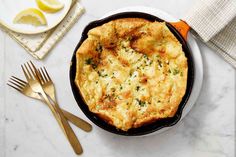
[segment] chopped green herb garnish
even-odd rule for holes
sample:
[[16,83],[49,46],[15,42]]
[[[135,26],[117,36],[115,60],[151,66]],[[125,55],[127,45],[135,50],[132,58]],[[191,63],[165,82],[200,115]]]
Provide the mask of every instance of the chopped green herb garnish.
[[97,68],[97,64],[92,64],[92,68],[95,69]]
[[130,78],[132,76],[132,72],[130,72],[129,74]]
[[149,63],[150,66],[153,62],[152,59]]
[[114,92],[115,92],[116,89],[115,88],[111,88],[111,91]]
[[101,76],[101,72],[99,71],[97,72],[99,76]]
[[130,36],[126,39],[130,41],[131,39],[132,41],[132,36]]
[[162,67],[162,62],[158,59],[157,61],[159,66]]
[[115,94],[113,93],[112,92],[111,97],[115,97]]
[[136,100],[141,107],[145,106],[146,104],[146,102],[138,99],[136,99]]
[[138,92],[140,88],[140,86],[137,86],[136,89]]
[[89,65],[93,62],[92,58],[89,58],[85,60],[85,64]]
[[137,60],[138,62],[142,60],[142,56]]
[[97,68],[97,64],[95,64],[92,58],[89,58],[85,60],[85,64],[90,65],[91,65],[93,69]]
[[148,59],[148,57],[145,53],[143,56],[144,58]]
[[95,50],[100,53],[103,51],[102,45],[100,44],[98,44]]
[[111,64],[114,63],[109,59],[108,59]]
[[180,74],[181,78],[183,76],[183,72],[181,70]]
[[107,77],[109,75],[107,74],[103,74],[99,71],[98,70],[98,75],[101,77]]
[[177,69],[173,69],[173,75],[177,75],[180,71]]

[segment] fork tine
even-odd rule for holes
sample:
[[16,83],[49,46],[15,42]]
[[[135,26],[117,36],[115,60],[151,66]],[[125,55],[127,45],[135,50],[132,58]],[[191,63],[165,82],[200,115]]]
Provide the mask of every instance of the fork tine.
[[7,81],[12,84],[19,89],[21,89],[22,91],[23,88],[24,87],[15,82],[11,80]]
[[10,76],[12,77],[10,79],[18,83],[19,84],[23,85],[21,86],[25,86],[27,83],[24,81],[14,76]]
[[25,86],[19,83],[15,80],[11,78],[10,79],[8,82],[10,82],[18,86],[20,87],[18,88],[23,88]]
[[37,74],[37,70],[35,66],[31,60],[29,61],[31,65],[32,69],[33,68],[32,72],[33,70],[35,77]]
[[[27,65],[30,67],[30,68],[32,72],[36,79],[38,79],[40,82],[40,76],[38,75],[40,75],[37,69],[33,63],[32,61],[28,61],[31,63]],[[31,64],[31,65],[30,66],[30,64]]]
[[43,76],[47,82],[48,81],[49,81],[43,69],[44,68],[40,68],[41,72],[42,72]]
[[43,83],[47,82],[46,81],[45,77],[43,75],[42,69],[40,68],[39,67],[38,72],[40,77]]
[[40,80],[40,82],[44,83],[44,81],[38,68],[37,70],[36,74],[37,73]]
[[36,69],[36,68],[32,61],[31,60],[29,61],[32,66],[35,71]]
[[29,79],[33,78],[28,68],[26,63],[23,64],[25,65],[23,65],[26,72],[26,74],[27,74]]
[[8,83],[6,84],[11,87],[20,92],[22,92],[22,90]]
[[27,84],[27,82],[14,76],[10,76],[13,78],[21,82],[23,83],[21,84]]
[[31,66],[30,66],[29,62],[25,63],[27,64],[26,67],[27,72],[30,74],[31,78],[35,78],[33,77],[35,76]]
[[24,65],[21,65],[21,67],[26,78],[28,81],[30,79],[29,76],[26,71]]
[[50,80],[48,81],[52,81],[45,67],[43,67],[45,72],[46,72],[47,78]]

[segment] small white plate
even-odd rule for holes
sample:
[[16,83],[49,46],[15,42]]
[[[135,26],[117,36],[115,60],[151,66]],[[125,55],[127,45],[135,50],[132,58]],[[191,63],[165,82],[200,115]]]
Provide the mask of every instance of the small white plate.
[[61,22],[68,12],[70,8],[72,1],[73,0],[60,0],[60,2],[64,4],[64,8],[61,10],[55,13],[46,13],[42,11],[45,16],[47,20],[47,25],[45,26],[34,26],[27,24],[17,24],[13,23],[13,21],[15,17],[19,12],[28,8],[35,8],[39,9],[35,0],[0,0],[0,24],[1,24],[11,30],[19,33],[28,34],[35,34],[44,32],[48,30],[49,30],[57,25]]
[[[199,47],[198,46],[195,40],[190,32],[188,33],[187,42],[192,55],[194,64],[194,82],[191,94],[183,110],[182,116],[178,123],[186,116],[194,105],[200,93],[202,85],[203,79],[203,67],[202,58]],[[150,14],[158,17],[166,21],[171,22],[175,21],[179,21],[179,19],[177,19],[165,12],[158,9],[147,7],[139,6],[136,6],[132,7],[123,8],[113,11],[109,12],[101,18],[104,18],[111,15],[124,12],[141,12]],[[143,135],[146,136],[161,133],[175,126],[175,125],[171,127],[166,127],[155,132],[151,134]]]

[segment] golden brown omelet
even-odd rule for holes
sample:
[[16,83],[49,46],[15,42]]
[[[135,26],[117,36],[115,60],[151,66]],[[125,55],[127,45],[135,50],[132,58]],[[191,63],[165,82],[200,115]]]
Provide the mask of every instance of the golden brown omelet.
[[136,128],[159,119],[174,116],[185,93],[187,82],[187,60],[183,51],[180,43],[167,27],[165,23],[156,22],[152,22],[139,18],[125,18],[112,21],[95,28],[88,32],[88,37],[79,48],[76,55],[77,61],[77,69],[75,82],[81,92],[84,99],[89,107],[90,111],[98,115],[107,122],[116,127],[125,131],[131,128]]

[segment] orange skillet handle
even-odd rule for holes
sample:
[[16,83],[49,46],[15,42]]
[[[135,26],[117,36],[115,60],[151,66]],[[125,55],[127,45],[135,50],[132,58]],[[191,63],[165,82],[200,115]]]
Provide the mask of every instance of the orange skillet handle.
[[180,20],[179,22],[170,22],[171,25],[175,27],[185,40],[186,42],[187,40],[187,35],[190,29],[190,26],[184,21]]

